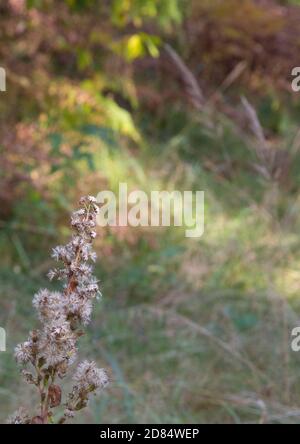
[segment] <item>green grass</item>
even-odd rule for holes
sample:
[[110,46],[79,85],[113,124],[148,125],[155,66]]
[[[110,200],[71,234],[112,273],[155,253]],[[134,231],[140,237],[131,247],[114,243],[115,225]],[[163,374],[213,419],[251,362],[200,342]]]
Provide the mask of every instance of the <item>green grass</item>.
[[[150,135],[143,150],[131,159],[127,149],[100,151],[98,161],[110,167],[102,171],[107,182],[113,184],[130,174],[130,183],[150,189],[155,184],[162,188],[197,189],[206,191],[206,225],[204,237],[197,240],[185,239],[181,229],[128,230],[123,237],[108,231],[98,246],[99,260],[96,271],[102,282],[103,298],[96,308],[91,326],[81,341],[80,356],[94,359],[109,371],[111,384],[101,397],[94,399],[84,417],[79,416],[76,421],[119,423],[201,423],[286,422],[297,423],[300,419],[300,356],[290,350],[290,331],[298,325],[300,268],[299,227],[299,202],[293,192],[280,190],[276,203],[269,200],[270,185],[263,183],[251,167],[253,153],[225,126],[220,135],[204,134],[204,130],[195,122],[160,132],[160,142],[151,142]],[[28,331],[37,325],[31,305],[32,295],[42,286],[50,286],[44,276],[50,265],[48,249],[60,241],[52,237],[46,241],[42,234],[25,235],[18,231],[19,244],[11,241],[11,231],[2,243],[12,253],[1,269],[0,306],[0,325],[8,330],[8,352],[0,354],[0,422],[4,422],[7,415],[21,404],[34,405],[34,392],[23,389],[12,354],[14,346],[26,337]]]

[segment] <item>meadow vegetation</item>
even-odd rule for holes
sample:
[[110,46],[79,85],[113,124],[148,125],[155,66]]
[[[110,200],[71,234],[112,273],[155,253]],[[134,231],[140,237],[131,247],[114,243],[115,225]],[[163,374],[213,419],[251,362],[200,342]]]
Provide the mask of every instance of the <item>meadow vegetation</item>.
[[81,354],[108,370],[111,383],[101,396],[93,399],[83,416],[74,420],[90,423],[298,423],[300,418],[300,355],[291,351],[291,330],[299,324],[300,292],[300,168],[299,95],[291,91],[291,69],[297,65],[300,37],[296,23],[300,16],[300,2],[265,0],[209,0],[119,0],[109,1],[87,0],[11,0],[0,6],[0,59],[7,72],[7,91],[0,93],[1,162],[0,167],[0,325],[7,331],[7,352],[0,354],[0,423],[21,404],[31,407],[35,392],[22,384],[13,353],[14,348],[37,325],[31,297],[41,288],[59,289],[56,283],[49,284],[46,275],[53,262],[48,258],[52,247],[69,239],[68,217],[81,195],[95,195],[102,190],[118,190],[119,182],[127,182],[130,190],[205,190],[205,232],[201,239],[186,239],[183,228],[120,227],[99,229],[95,245],[98,256],[95,273],[100,280],[102,300],[96,304],[91,323],[80,341]]

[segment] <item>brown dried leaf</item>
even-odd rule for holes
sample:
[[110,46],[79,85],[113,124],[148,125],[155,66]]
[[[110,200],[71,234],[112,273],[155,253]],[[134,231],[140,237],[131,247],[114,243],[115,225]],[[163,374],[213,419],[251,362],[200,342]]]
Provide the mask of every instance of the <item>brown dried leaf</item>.
[[43,424],[44,422],[43,423],[43,418],[40,416],[36,416],[32,418],[31,423],[32,424]]
[[52,384],[52,385],[49,386],[48,393],[50,403],[50,407],[53,408],[59,406],[61,403],[61,397],[62,393],[61,388],[57,385]]

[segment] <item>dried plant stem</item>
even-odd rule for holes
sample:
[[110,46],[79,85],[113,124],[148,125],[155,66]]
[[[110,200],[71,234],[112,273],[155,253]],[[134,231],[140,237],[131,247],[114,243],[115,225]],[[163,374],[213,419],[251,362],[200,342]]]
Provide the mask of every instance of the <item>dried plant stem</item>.
[[[96,235],[95,228],[98,209],[96,199],[90,195],[80,200],[81,208],[72,214],[71,223],[74,233],[69,243],[65,246],[59,246],[53,249],[53,259],[63,262],[63,267],[51,270],[48,275],[51,280],[55,278],[64,282],[63,292],[51,292],[46,289],[40,290],[33,299],[33,304],[38,313],[43,328],[31,332],[28,340],[16,347],[15,354],[17,361],[24,366],[22,373],[26,383],[35,385],[39,395],[39,409],[37,415],[31,416],[22,407],[9,419],[10,423],[18,424],[23,423],[45,424],[53,421],[53,409],[64,407],[63,415],[57,423],[61,424],[87,406],[91,394],[95,394],[107,384],[108,380],[105,370],[97,368],[94,362],[85,361],[79,364],[73,378],[75,383],[71,391],[66,397],[65,403],[62,404],[62,386],[57,383],[58,379],[63,380],[67,375],[77,355],[77,343],[79,338],[84,333],[78,328],[89,323],[92,311],[93,301],[99,294],[98,281],[92,276],[92,268],[89,263],[90,259],[95,262],[96,256],[92,249],[92,241]],[[29,372],[26,367],[31,367]]]

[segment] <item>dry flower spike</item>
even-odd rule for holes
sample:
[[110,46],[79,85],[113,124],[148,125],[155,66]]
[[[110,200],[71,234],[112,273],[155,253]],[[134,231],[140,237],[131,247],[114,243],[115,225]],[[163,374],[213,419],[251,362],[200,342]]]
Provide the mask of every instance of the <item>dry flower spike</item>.
[[52,292],[46,289],[41,290],[33,297],[33,305],[37,312],[41,325],[41,329],[30,332],[29,337],[24,343],[17,345],[15,352],[16,361],[23,367],[21,372],[25,382],[36,386],[39,396],[39,407],[32,416],[22,408],[9,418],[8,422],[12,424],[44,424],[53,422],[53,409],[61,409],[62,413],[58,423],[63,423],[69,418],[73,418],[77,412],[87,406],[91,394],[95,394],[107,385],[108,379],[105,370],[97,368],[95,362],[84,361],[78,365],[73,377],[74,385],[71,391],[66,397],[66,401],[62,405],[62,387],[57,383],[58,378],[62,380],[66,377],[77,356],[77,342],[83,331],[79,329],[90,322],[94,299],[100,295],[98,282],[92,274],[93,270],[90,263],[96,261],[96,255],[92,248],[92,242],[96,235],[96,216],[98,212],[97,200],[91,196],[80,198],[81,208],[73,213],[71,219],[71,225],[74,233],[68,245],[55,247],[52,256],[55,260],[63,263],[63,267],[50,270],[48,276],[50,280],[55,279],[63,281],[63,288],[61,292]]

